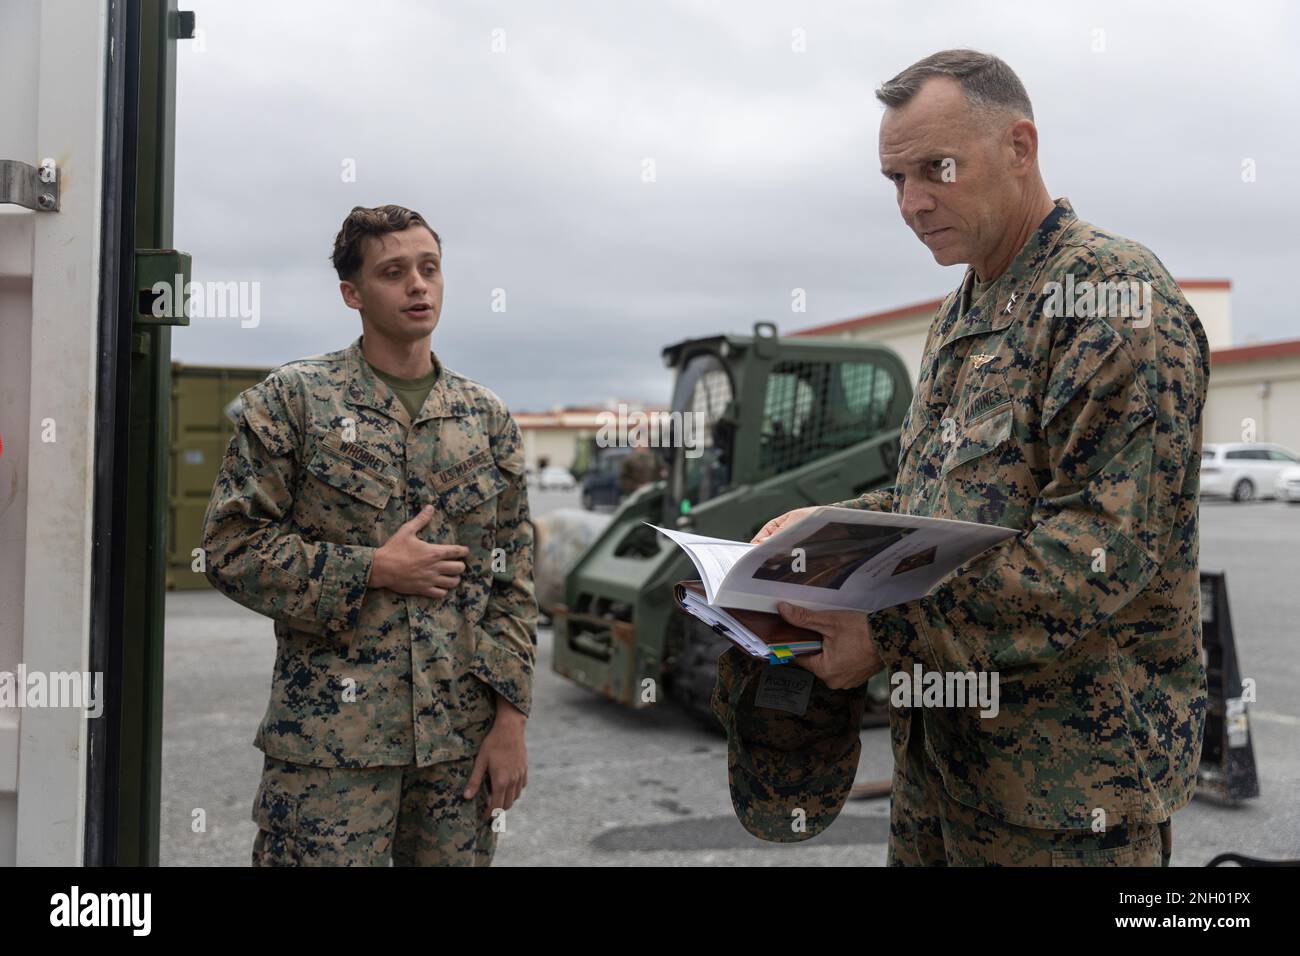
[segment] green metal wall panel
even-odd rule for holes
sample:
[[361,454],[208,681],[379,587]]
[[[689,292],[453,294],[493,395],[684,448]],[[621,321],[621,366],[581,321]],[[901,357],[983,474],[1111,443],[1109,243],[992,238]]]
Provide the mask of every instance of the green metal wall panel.
[[270,370],[259,368],[202,366],[173,363],[171,397],[169,522],[166,583],[169,590],[205,589],[210,586],[204,574],[194,569],[194,549],[201,548],[202,524],[210,493],[234,426],[224,409],[245,389],[263,380]]

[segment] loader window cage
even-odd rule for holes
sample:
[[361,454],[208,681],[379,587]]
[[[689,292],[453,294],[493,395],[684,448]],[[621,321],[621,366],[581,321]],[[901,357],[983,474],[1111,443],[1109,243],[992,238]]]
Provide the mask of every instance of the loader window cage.
[[[690,435],[679,435],[674,423],[674,462],[671,491],[675,502],[687,500],[693,505],[712,499],[726,490],[730,483],[732,463],[732,429],[727,427],[725,418],[734,396],[734,386],[725,365],[713,353],[701,353],[692,357],[682,369],[674,392],[673,410],[690,416]],[[683,440],[688,438],[699,445],[688,453]]]
[[768,378],[760,430],[758,466],[760,477],[771,477],[855,445],[884,430],[895,387],[893,375],[871,362],[857,360],[824,362],[787,361],[776,364]]

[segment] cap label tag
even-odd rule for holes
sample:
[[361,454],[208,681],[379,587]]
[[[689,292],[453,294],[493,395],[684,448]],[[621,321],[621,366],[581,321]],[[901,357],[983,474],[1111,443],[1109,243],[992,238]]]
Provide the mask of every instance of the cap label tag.
[[810,700],[814,677],[811,672],[798,668],[768,666],[763,669],[755,695],[755,706],[786,711],[801,717],[805,714]]

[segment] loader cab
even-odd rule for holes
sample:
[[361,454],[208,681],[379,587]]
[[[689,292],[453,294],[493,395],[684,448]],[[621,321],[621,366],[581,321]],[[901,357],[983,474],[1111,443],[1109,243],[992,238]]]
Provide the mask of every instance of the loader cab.
[[679,368],[672,399],[672,440],[663,451],[669,474],[663,517],[667,524],[689,528],[693,510],[742,484],[759,484],[853,447],[887,430],[900,416],[910,395],[895,369],[860,348],[811,347],[779,340],[760,322],[752,338],[721,337],[680,344],[665,350],[665,360]]
[[778,338],[775,324],[760,321],[749,335],[720,335],[684,340],[662,350],[664,366],[675,373],[667,436],[660,428],[655,441],[668,467],[667,480],[649,483],[623,499],[607,526],[565,570],[564,599],[550,608],[554,631],[552,666],[557,674],[632,708],[648,707],[658,699],[660,685],[690,711],[706,716],[720,640],[714,632],[698,633],[674,609],[672,583],[696,573],[688,558],[653,527],[668,527],[735,541],[747,541],[770,517],[800,506],[846,500],[894,481],[901,422],[911,399],[909,376],[900,358],[887,348],[861,342],[808,337]]

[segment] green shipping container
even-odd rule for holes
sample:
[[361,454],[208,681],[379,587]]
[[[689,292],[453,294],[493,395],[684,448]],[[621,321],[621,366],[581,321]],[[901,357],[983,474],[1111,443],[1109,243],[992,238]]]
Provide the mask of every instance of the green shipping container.
[[197,549],[201,548],[203,519],[219,466],[234,428],[233,416],[239,413],[232,405],[240,392],[264,379],[271,370],[263,368],[201,366],[174,362],[172,367],[168,555],[166,585],[169,590],[197,589],[211,587],[201,570],[196,570]]

